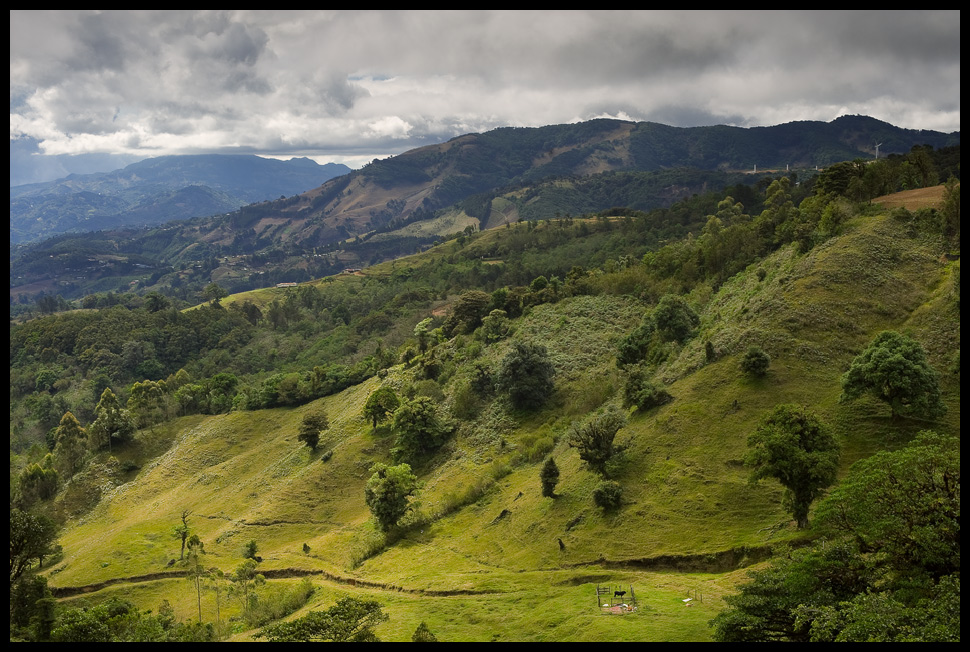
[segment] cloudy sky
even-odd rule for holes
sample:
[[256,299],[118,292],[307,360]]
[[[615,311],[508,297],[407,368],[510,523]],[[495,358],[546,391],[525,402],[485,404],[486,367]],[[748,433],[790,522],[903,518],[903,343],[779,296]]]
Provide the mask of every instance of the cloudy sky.
[[461,134],[506,126],[537,126],[608,117],[685,126],[720,124],[759,126],[799,120],[830,120],[844,114],[868,114],[901,127],[951,132],[960,129],[960,11],[765,12],[663,11],[28,11],[10,12],[10,128],[12,184],[113,167],[156,155],[200,153],[250,153],[283,158],[302,156],[356,166]]

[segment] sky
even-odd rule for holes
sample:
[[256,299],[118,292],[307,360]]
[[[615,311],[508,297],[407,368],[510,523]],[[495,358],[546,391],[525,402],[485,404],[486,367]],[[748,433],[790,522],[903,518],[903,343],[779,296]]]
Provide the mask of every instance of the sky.
[[508,126],[544,126],[607,117],[685,127],[720,124],[749,127],[803,120],[829,121],[846,114],[868,115],[901,127],[949,132],[960,130],[960,11],[871,11],[415,10],[146,11],[17,10],[10,12],[10,117],[11,185],[117,168],[141,159],[168,154],[245,153],[284,159],[303,156],[358,168],[368,162],[464,134]]

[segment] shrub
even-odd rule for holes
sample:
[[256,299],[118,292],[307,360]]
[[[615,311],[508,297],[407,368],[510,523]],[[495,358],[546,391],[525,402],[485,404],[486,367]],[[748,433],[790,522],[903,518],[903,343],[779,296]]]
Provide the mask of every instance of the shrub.
[[766,374],[770,364],[770,356],[758,346],[751,346],[742,358],[740,363],[740,367],[743,372],[753,375],[760,376]]
[[653,313],[654,320],[657,328],[666,341],[674,340],[682,343],[689,338],[693,330],[699,323],[699,318],[696,313],[682,297],[676,295],[668,294],[661,297]]
[[370,509],[382,531],[386,532],[390,530],[410,508],[410,503],[409,499],[417,489],[417,477],[413,474],[409,465],[403,464],[395,466],[388,466],[378,462],[373,468],[374,473],[367,483],[365,490],[365,502]]
[[541,406],[552,393],[555,370],[550,361],[546,347],[538,343],[519,342],[514,344],[511,350],[502,361],[494,382],[498,389],[507,394],[515,407],[521,409],[535,409]]
[[568,446],[578,449],[580,457],[593,470],[602,475],[606,475],[606,465],[614,453],[613,442],[617,433],[626,423],[626,416],[614,406],[610,406],[604,413],[590,418],[582,424],[574,423],[570,428],[568,434]]
[[439,404],[427,396],[418,396],[411,400],[407,400],[394,412],[392,428],[396,436],[395,443],[395,453],[408,457],[416,457],[437,450],[454,429],[454,423],[444,415],[439,413]]
[[553,458],[550,457],[544,465],[540,473],[540,479],[543,497],[555,497],[554,489],[559,480],[560,472]]
[[593,492],[593,498],[596,505],[606,511],[614,510],[619,507],[622,501],[622,487],[618,482],[607,480],[600,483]]
[[641,411],[645,411],[674,400],[662,384],[651,380],[649,375],[643,367],[638,366],[633,369],[628,377],[624,391],[624,407],[636,406]]

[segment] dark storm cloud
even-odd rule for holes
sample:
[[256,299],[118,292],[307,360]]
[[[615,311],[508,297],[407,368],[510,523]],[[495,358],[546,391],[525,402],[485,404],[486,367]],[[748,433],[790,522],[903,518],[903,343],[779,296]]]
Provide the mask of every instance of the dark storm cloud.
[[722,123],[749,126],[804,120],[830,120],[844,113],[867,114],[903,127],[950,131],[959,129],[959,11],[582,11],[578,10],[344,11],[66,11],[11,11],[11,138],[32,137],[48,155],[93,152],[139,155],[247,149],[279,156],[304,155],[356,164],[464,133],[506,125],[538,126],[607,116],[688,126]]

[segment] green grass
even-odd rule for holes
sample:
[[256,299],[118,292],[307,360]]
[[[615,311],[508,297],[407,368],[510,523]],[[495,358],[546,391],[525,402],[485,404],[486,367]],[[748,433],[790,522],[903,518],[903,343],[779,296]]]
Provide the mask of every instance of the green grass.
[[[623,505],[606,514],[591,501],[599,478],[586,469],[563,435],[569,423],[620,399],[624,377],[614,362],[614,342],[634,328],[648,306],[623,296],[577,297],[532,308],[517,323],[513,339],[541,340],[557,368],[556,390],[545,407],[533,414],[516,413],[501,401],[485,402],[433,459],[414,465],[422,485],[405,531],[387,539],[377,532],[362,497],[372,463],[389,460],[393,437],[383,427],[375,432],[360,414],[364,400],[383,381],[402,389],[411,373],[397,366],[385,381],[376,379],[298,408],[188,417],[143,432],[116,457],[141,468],[124,476],[102,458],[102,473],[79,485],[65,511],[74,515],[60,538],[65,551],[49,579],[53,587],[77,587],[163,571],[180,550],[171,532],[183,510],[190,510],[189,525],[205,542],[208,565],[230,572],[241,562],[240,548],[256,539],[264,573],[311,576],[319,591],[302,611],[326,608],[343,595],[378,598],[392,618],[377,630],[385,640],[407,640],[422,620],[440,640],[710,641],[707,623],[723,606],[723,598],[767,552],[804,538],[781,507],[781,485],[766,480],[752,486],[742,464],[748,436],[764,412],[785,401],[810,405],[844,442],[843,473],[852,462],[883,448],[898,446],[924,427],[959,432],[959,375],[943,377],[949,413],[940,423],[890,423],[887,408],[873,401],[839,404],[839,375],[879,329],[903,329],[925,342],[938,369],[959,347],[958,314],[953,313],[952,269],[939,265],[930,242],[907,237],[887,218],[868,218],[803,257],[786,248],[759,264],[766,272],[760,280],[754,267],[729,280],[716,293],[695,295],[701,322],[700,332],[658,370],[675,401],[644,413],[632,411],[616,442],[626,449],[614,477],[623,486]],[[114,585],[88,597],[120,593],[147,609],[168,598],[181,618],[191,618],[196,608],[185,579]],[[625,616],[603,615],[594,605],[596,583],[634,586],[641,609]],[[460,361],[497,365],[511,339],[480,348],[449,344],[457,369],[443,388],[447,395],[467,374]],[[303,413],[323,407],[332,421],[315,453],[295,439]],[[773,360],[765,378],[753,379],[739,371],[739,357],[753,343],[767,350]],[[561,473],[555,499],[541,497],[538,471],[549,454],[555,458]],[[96,484],[102,500],[92,510],[84,488]],[[700,591],[705,600],[686,608],[687,591]],[[703,349],[710,339],[719,357],[708,364]]]

